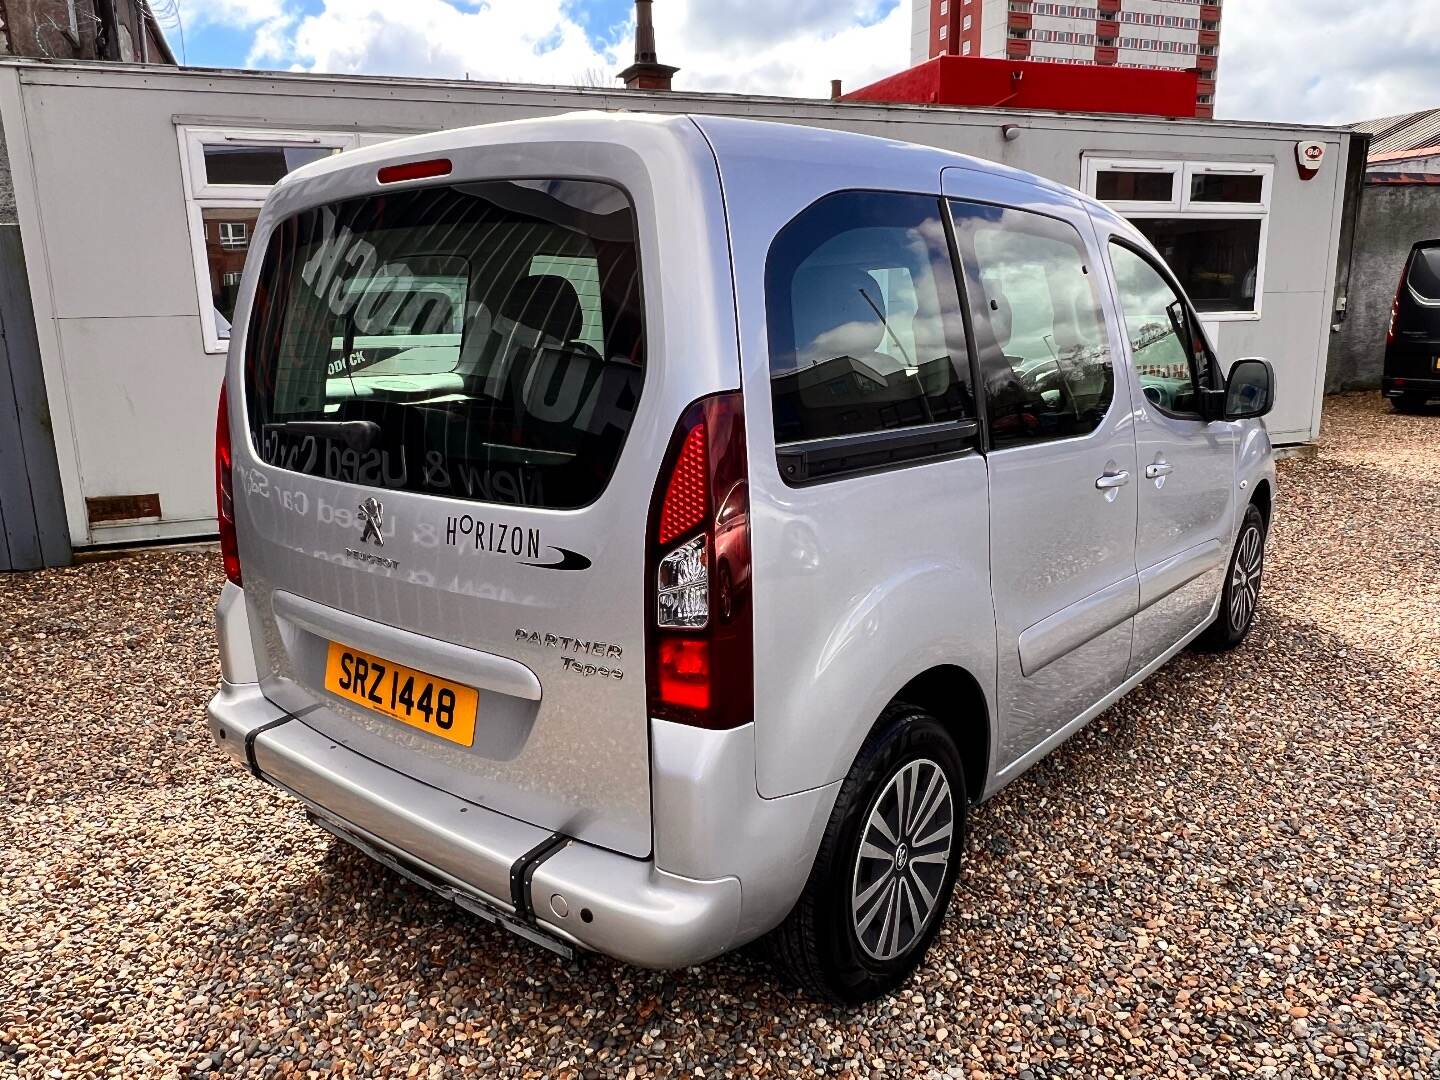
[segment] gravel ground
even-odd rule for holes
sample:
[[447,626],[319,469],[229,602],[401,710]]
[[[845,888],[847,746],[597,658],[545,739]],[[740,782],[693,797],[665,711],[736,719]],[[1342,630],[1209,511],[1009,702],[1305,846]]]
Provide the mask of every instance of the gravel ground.
[[213,550],[167,551],[0,581],[0,1074],[30,1077],[237,1075],[684,1075],[1083,1076],[1440,1077],[1440,416],[1398,417],[1364,394],[1327,401],[1325,438],[1315,458],[1282,462],[1277,525],[1260,621],[1244,649],[1224,659],[1183,655],[976,815],[960,889],[930,960],[904,993],[851,1013],[805,1000],[748,953],[670,976],[641,972],[598,958],[568,965],[431,898],[308,825],[297,808],[223,760],[204,737],[200,711],[218,675],[209,617],[219,580]]

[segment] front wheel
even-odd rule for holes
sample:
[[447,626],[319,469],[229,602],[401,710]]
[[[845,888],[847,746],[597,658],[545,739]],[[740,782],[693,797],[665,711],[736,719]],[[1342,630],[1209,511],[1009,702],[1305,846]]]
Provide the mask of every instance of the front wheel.
[[1202,651],[1226,651],[1239,645],[1247,635],[1253,622],[1259,598],[1263,572],[1266,532],[1266,521],[1254,503],[1246,508],[1229,565],[1222,594],[1220,609],[1211,625],[1196,639],[1195,646]]
[[804,892],[773,940],[780,964],[811,994],[846,1004],[858,1004],[895,989],[913,972],[938,932],[954,886],[963,844],[966,797],[963,769],[954,742],[937,720],[921,709],[899,703],[889,707],[843,783]]

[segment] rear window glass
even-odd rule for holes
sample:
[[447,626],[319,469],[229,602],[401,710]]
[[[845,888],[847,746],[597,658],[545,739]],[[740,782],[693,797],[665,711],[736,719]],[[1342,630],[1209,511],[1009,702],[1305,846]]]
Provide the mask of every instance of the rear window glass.
[[586,180],[479,182],[376,195],[309,210],[282,222],[271,237],[256,294],[247,343],[247,398],[251,436],[262,458],[273,466],[360,485],[509,504],[565,509],[588,505],[604,490],[632,421],[643,381],[644,338],[634,211],[622,190]]
[[1440,246],[1418,248],[1412,261],[1409,278],[1409,285],[1418,295],[1428,300],[1440,301]]

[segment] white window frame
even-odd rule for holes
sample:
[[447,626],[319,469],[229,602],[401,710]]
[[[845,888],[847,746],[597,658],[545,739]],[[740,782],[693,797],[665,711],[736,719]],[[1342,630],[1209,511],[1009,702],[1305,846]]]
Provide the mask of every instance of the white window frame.
[[[203,211],[217,209],[241,209],[259,211],[270,189],[267,185],[210,185],[206,179],[204,149],[207,145],[301,146],[345,150],[394,136],[365,136],[352,132],[202,127],[177,124],[183,187],[191,239],[193,265],[204,352],[213,355],[228,352],[228,339],[220,338],[214,319],[205,239]],[[257,233],[252,227],[249,231],[247,250],[253,249]]]
[[[234,251],[248,249],[250,245],[251,235],[249,224],[245,222],[217,221],[217,229],[218,243],[222,249]],[[231,239],[239,242],[227,242],[226,233],[227,226],[232,230]],[[240,231],[238,237],[234,235],[233,231],[237,226]]]
[[[1195,161],[1093,157],[1086,155],[1083,160],[1082,188],[1094,198],[1100,173],[1109,171],[1162,172],[1172,176],[1172,198],[1166,202],[1126,200],[1105,203],[1112,209],[1128,219],[1257,220],[1261,223],[1256,271],[1254,309],[1250,311],[1213,311],[1197,312],[1202,322],[1259,321],[1262,314],[1271,200],[1275,166],[1269,163],[1249,162]],[[1191,199],[1192,178],[1199,175],[1259,176],[1262,182],[1260,203],[1234,203]]]

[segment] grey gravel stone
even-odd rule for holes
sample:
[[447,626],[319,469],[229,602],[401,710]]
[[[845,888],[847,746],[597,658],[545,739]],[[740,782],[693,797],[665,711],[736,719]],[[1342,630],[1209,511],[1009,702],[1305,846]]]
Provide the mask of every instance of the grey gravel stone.
[[1183,654],[976,814],[960,886],[938,941],[915,980],[892,998],[849,1012],[807,1000],[748,949],[697,969],[658,975],[595,958],[568,965],[429,896],[308,825],[296,804],[254,780],[208,745],[201,712],[219,677],[210,620],[219,577],[213,550],[159,551],[0,580],[0,1077],[367,1076],[433,1077],[832,1076],[1064,1079],[1068,1077],[1440,1077],[1440,415],[1396,417],[1371,394],[1327,399],[1325,435],[1315,458],[1283,461],[1265,590],[1255,631],[1242,649],[1223,658]]

